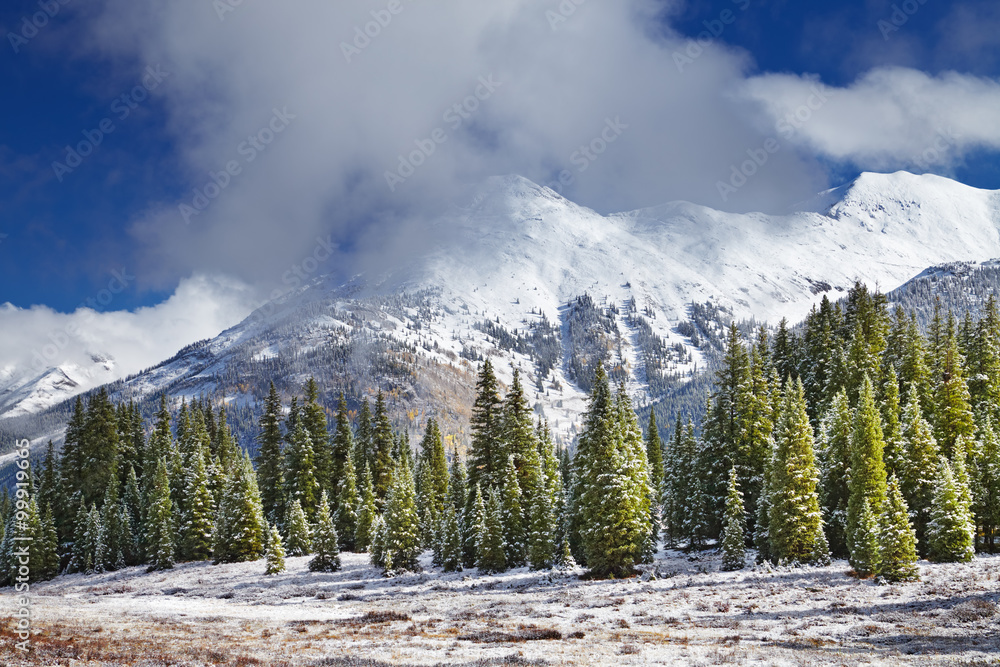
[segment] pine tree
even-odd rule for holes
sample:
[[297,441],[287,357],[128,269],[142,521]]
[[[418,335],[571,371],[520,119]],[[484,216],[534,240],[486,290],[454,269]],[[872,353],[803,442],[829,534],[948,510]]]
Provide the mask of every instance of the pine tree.
[[480,536],[485,532],[486,509],[480,485],[478,483],[473,487],[474,491],[471,495],[473,499],[471,509],[467,510],[463,515],[464,530],[463,535],[463,563],[466,568],[476,567],[478,562],[478,547]]
[[217,511],[216,526],[216,536],[214,548],[215,562],[241,562],[260,558],[264,551],[266,523],[264,518],[261,497],[250,459],[244,454],[237,462],[225,488],[222,501]]
[[869,502],[867,498],[862,500],[854,535],[854,540],[851,553],[850,562],[857,574],[864,577],[869,576],[877,572],[879,567],[880,549],[879,541],[880,535],[877,515],[873,511]]
[[[272,381],[265,404],[264,412],[259,422],[260,431],[258,436],[259,450],[256,462],[259,484],[264,512],[270,522],[277,524],[285,512],[285,481],[283,475],[282,441],[280,420],[281,410],[281,402],[273,382]],[[234,467],[240,463],[236,460]]]
[[879,537],[879,554],[878,565],[875,570],[876,574],[889,582],[910,581],[918,578],[916,546],[916,535],[910,523],[907,508],[895,476],[889,479],[888,485],[886,509],[881,521],[881,529]]
[[149,498],[149,510],[147,514],[145,537],[146,547],[145,551],[150,564],[149,571],[169,569],[173,567],[175,554],[173,508],[170,492],[166,463],[163,458],[157,463],[155,479]]
[[770,521],[769,534],[772,556],[780,562],[807,564],[823,564],[829,562],[829,549],[824,532],[817,489],[820,476],[815,461],[812,428],[809,422],[801,380],[796,380],[794,384],[786,385],[785,399],[779,424],[776,431],[776,444],[771,468],[770,497]]
[[311,531],[305,514],[297,500],[293,500],[288,507],[285,523],[287,536],[286,545],[286,551],[288,555],[294,557],[308,555],[312,549]]
[[274,575],[285,571],[285,551],[282,545],[282,540],[280,535],[276,526],[271,526],[268,531],[268,537],[265,554],[266,564],[265,575]]
[[194,467],[189,476],[186,492],[187,504],[181,521],[180,540],[180,551],[184,559],[193,561],[206,560],[212,558],[215,509],[215,500],[209,488],[209,480],[203,452],[198,452],[195,456]]
[[317,514],[317,520],[313,532],[313,547],[314,557],[309,563],[309,571],[331,572],[338,571],[341,567],[341,562],[339,554],[338,537],[331,515],[326,493],[322,492],[319,508]]
[[118,457],[119,445],[117,419],[113,405],[108,397],[106,389],[102,387],[88,402],[82,440],[80,444],[80,489],[86,502],[91,505],[100,502],[107,488],[108,480],[111,474],[118,469]]
[[462,546],[461,533],[455,508],[450,504],[444,509],[441,564],[445,572],[462,571]]
[[743,569],[746,565],[745,546],[745,515],[742,495],[738,486],[737,473],[735,467],[730,471],[729,488],[725,510],[725,516],[722,540],[722,570],[730,571]]
[[417,561],[420,551],[420,531],[412,473],[405,462],[401,462],[392,474],[392,483],[387,500],[384,515],[386,560],[391,556],[391,567],[386,565],[386,571],[414,571],[420,569]]
[[371,475],[367,464],[365,464],[362,476],[362,491],[357,516],[357,522],[355,532],[355,549],[360,552],[368,551],[372,543],[372,526],[378,515]]
[[112,470],[101,511],[101,542],[103,546],[103,555],[101,566],[104,571],[113,571],[125,567],[125,554],[130,538],[126,533],[128,527],[123,521],[119,499],[117,473]]
[[849,482],[851,447],[853,420],[846,392],[841,389],[834,397],[829,408],[820,425],[820,441],[819,450],[822,468],[822,500],[824,511],[824,520],[832,555],[839,557],[848,556],[847,532],[847,514],[849,498]]
[[878,516],[883,512],[886,492],[886,477],[883,459],[883,437],[879,414],[875,406],[872,382],[866,376],[862,381],[855,417],[851,445],[851,460],[847,522],[847,534],[851,565],[860,573],[869,566],[855,556],[855,544],[860,522],[862,504],[868,502],[871,515]]
[[342,475],[338,483],[337,492],[337,508],[334,515],[335,525],[340,541],[340,548],[344,551],[356,551],[356,537],[358,522],[358,504],[359,500],[350,447],[347,451],[347,459],[341,467]]
[[500,496],[496,489],[491,489],[485,513],[485,518],[481,525],[477,541],[477,554],[476,567],[482,572],[488,574],[504,572],[507,568],[506,557],[506,546],[504,542]]
[[951,466],[943,455],[940,459],[938,480],[931,506],[931,519],[927,527],[928,558],[937,562],[969,562],[974,556],[974,526],[970,515],[962,499],[962,493],[956,480]]

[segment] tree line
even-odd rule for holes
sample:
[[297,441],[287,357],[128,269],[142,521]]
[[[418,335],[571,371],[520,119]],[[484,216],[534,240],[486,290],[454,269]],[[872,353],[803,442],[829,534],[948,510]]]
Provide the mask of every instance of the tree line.
[[133,404],[114,405],[103,390],[75,405],[61,453],[51,446],[33,476],[30,501],[0,501],[4,531],[0,549],[0,576],[9,584],[14,566],[10,555],[18,537],[31,537],[33,579],[47,578],[61,572],[96,572],[143,564],[152,570],[171,568],[176,561],[236,562],[268,557],[268,573],[282,571],[286,555],[309,556],[312,570],[336,571],[342,551],[366,552],[386,572],[419,569],[419,554],[430,548],[434,564],[449,572],[474,567],[489,574],[527,565],[535,569],[582,564],[593,577],[626,576],[653,558],[659,545],[696,549],[719,544],[725,569],[745,567],[747,548],[755,546],[759,560],[780,563],[825,563],[846,556],[857,573],[897,580],[914,577],[917,554],[939,561],[969,560],[976,549],[993,550],[1000,516],[1000,451],[993,425],[1000,414],[1000,317],[991,298],[977,321],[936,312],[925,334],[900,308],[889,314],[884,297],[858,284],[842,306],[823,298],[798,333],[782,322],[772,337],[763,327],[749,344],[731,326],[722,364],[706,402],[701,434],[679,414],[671,437],[663,440],[652,413],[644,436],[623,381],[614,389],[602,364],[596,364],[588,406],[574,454],[556,448],[545,423],[535,419],[517,369],[504,396],[489,358],[479,368],[468,452],[447,451],[436,420],[429,419],[419,444],[393,428],[382,393],[363,404],[353,425],[343,395],[331,420],[318,401],[319,386],[311,379],[286,409],[272,383],[256,431],[257,456],[253,460],[237,445],[228,427],[225,409],[197,399],[171,415],[165,397],[149,430]]

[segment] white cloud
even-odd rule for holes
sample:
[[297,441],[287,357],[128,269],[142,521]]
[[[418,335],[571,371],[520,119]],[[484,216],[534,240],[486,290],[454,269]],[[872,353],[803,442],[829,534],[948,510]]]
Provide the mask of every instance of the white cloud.
[[[273,281],[308,252],[317,235],[333,232],[336,241],[355,241],[368,230],[420,239],[419,227],[403,228],[402,221],[434,215],[441,203],[459,195],[465,185],[495,174],[516,173],[546,184],[566,169],[575,181],[563,191],[570,198],[605,212],[685,199],[722,206],[715,184],[761,137],[745,120],[742,108],[722,94],[742,83],[748,59],[719,43],[694,44],[664,29],[659,13],[673,4],[659,1],[587,2],[520,0],[417,2],[402,0],[400,12],[386,19],[387,0],[244,2],[219,20],[212,3],[197,0],[139,4],[131,0],[104,0],[81,9],[89,48],[111,59],[126,81],[150,64],[159,64],[172,75],[154,93],[165,103],[178,154],[192,188],[201,188],[232,159],[243,169],[204,212],[185,225],[176,201],[162,202],[135,224],[134,234],[149,251],[141,261],[165,283],[190,270],[221,270],[251,281]],[[727,207],[766,209],[803,198],[828,185],[822,172],[792,152],[779,155]],[[446,138],[413,174],[391,193],[384,176],[439,128]],[[247,165],[238,146],[267,125],[275,108],[289,110],[295,120]],[[580,159],[580,148],[592,144],[601,151],[600,135],[609,117],[629,127],[594,160]],[[482,76],[501,84],[463,118],[447,112],[476,94]],[[562,8],[576,8],[554,25],[549,13]],[[681,72],[674,54],[696,54]],[[376,36],[356,41],[359,29]]]
[[1000,101],[1000,81],[953,72],[933,76],[908,68],[879,68],[868,72],[847,88],[821,89],[828,98],[818,109],[811,110],[805,105],[817,83],[814,78],[782,74],[769,74],[749,79],[742,89],[742,95],[759,104],[765,123],[792,127],[789,139],[807,153],[849,163],[866,170],[946,170],[958,164],[969,151],[982,148],[1000,149],[1000,126],[996,122]]
[[[94,367],[94,356],[114,359],[114,368],[110,376],[94,376],[91,386],[138,372],[170,357],[184,346],[201,339],[212,337],[246,317],[257,303],[254,290],[234,279],[216,276],[196,275],[182,281],[173,295],[160,304],[131,311],[98,312],[84,306],[71,313],[61,313],[44,306],[18,308],[8,303],[0,306],[0,379],[4,379],[4,370],[13,371],[13,378],[30,379],[52,366],[71,365],[84,369]],[[104,294],[98,292],[94,299],[101,301]],[[118,284],[110,284],[111,290],[118,289]]]

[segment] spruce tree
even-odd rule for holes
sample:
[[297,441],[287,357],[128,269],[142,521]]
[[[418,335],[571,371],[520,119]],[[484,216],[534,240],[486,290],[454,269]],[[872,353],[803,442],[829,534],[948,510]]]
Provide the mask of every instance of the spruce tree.
[[887,372],[881,405],[884,442],[884,448],[883,457],[887,475],[900,475],[905,446],[903,440],[899,387],[895,371],[890,367]]
[[486,509],[480,485],[477,483],[473,488],[473,493],[469,494],[473,499],[471,508],[463,513],[463,563],[466,568],[476,567],[478,562],[478,547],[480,536],[485,532]]
[[366,463],[363,470],[361,487],[362,491],[357,514],[354,545],[357,551],[362,552],[369,550],[372,542],[372,526],[378,515],[371,474]]
[[918,578],[916,546],[916,535],[910,523],[908,511],[896,477],[892,476],[888,482],[887,501],[885,511],[882,518],[879,539],[879,557],[875,573],[887,581],[893,582],[914,580]]
[[241,562],[260,558],[264,551],[266,523],[264,518],[261,498],[253,468],[249,458],[244,454],[237,462],[225,488],[222,501],[217,512],[214,552],[216,563],[227,562]]
[[955,479],[952,467],[943,455],[939,464],[938,480],[931,506],[931,519],[927,526],[928,559],[938,562],[968,562],[974,558],[974,526],[970,515],[962,499],[962,493]]
[[960,438],[973,438],[975,425],[970,403],[971,397],[965,380],[964,361],[958,349],[953,320],[951,318],[940,355],[935,396],[935,436],[943,455],[950,457],[954,456],[955,446]]
[[468,493],[468,482],[465,464],[459,458],[457,452],[452,452],[451,461],[449,483],[449,499],[450,503],[459,514],[463,511],[466,506]]
[[386,544],[386,528],[384,519],[381,514],[376,514],[372,522],[370,530],[371,540],[369,546],[370,561],[372,565],[385,568]]
[[203,452],[198,452],[195,456],[194,469],[190,471],[186,492],[187,506],[182,517],[179,539],[182,558],[195,561],[206,560],[212,558],[215,509],[215,500],[209,488],[209,480]]
[[917,542],[923,551],[926,546],[926,527],[929,521],[934,491],[937,481],[939,450],[930,425],[922,415],[918,391],[912,384],[908,392],[908,399],[903,412],[903,453],[899,467],[900,488],[910,513],[917,537]]
[[[499,394],[498,384],[490,360],[486,359],[480,368],[477,383],[477,395],[472,409],[471,426],[471,440],[469,452],[468,482],[470,490],[479,484],[483,489],[501,485],[503,472],[506,462],[503,450],[503,423],[502,404]],[[474,499],[470,493],[466,509],[468,514]]]
[[884,509],[886,489],[886,476],[883,458],[884,443],[880,416],[875,404],[872,383],[866,376],[862,381],[854,422],[851,445],[851,460],[847,522],[847,534],[851,565],[860,573],[869,566],[855,555],[856,535],[860,529],[861,510],[864,503],[868,502],[870,514],[878,517]]
[[829,408],[820,425],[820,444],[819,449],[822,471],[822,500],[824,512],[824,521],[832,554],[837,557],[846,557],[848,553],[846,530],[849,495],[849,483],[851,447],[853,420],[846,392],[841,389],[834,397]]
[[616,397],[612,396],[603,366],[598,363],[592,394],[574,463],[578,476],[575,482],[574,503],[578,528],[587,564],[595,576],[619,576],[628,574],[643,557],[650,533],[649,510],[651,491],[648,482],[648,469],[642,435],[627,395],[621,389]]
[[328,427],[325,410],[319,402],[319,388],[314,378],[310,377],[305,386],[305,400],[300,414],[302,424],[308,434],[312,448],[314,471],[317,489],[327,490],[331,498],[335,492],[339,477],[333,477],[334,469],[333,454]]
[[384,396],[381,390],[377,393],[374,421],[374,427],[372,435],[373,459],[372,471],[376,502],[380,507],[384,507],[392,481],[394,463],[392,453],[395,443]]
[[268,530],[268,539],[266,545],[265,556],[266,562],[265,575],[274,575],[285,571],[285,551],[282,545],[282,540],[280,535],[276,526],[270,526]]
[[325,492],[322,492],[315,526],[313,530],[313,549],[314,557],[309,563],[309,571],[332,572],[339,570],[341,566],[338,543],[338,536],[331,517],[329,505]]
[[655,547],[658,543],[661,517],[660,494],[663,488],[664,472],[663,447],[656,422],[655,411],[651,409],[645,436],[646,453],[649,466],[649,483],[654,492],[650,502],[650,521],[651,525],[650,542]]
[[506,557],[506,547],[503,536],[503,529],[500,496],[496,489],[491,489],[485,512],[485,518],[481,525],[477,541],[477,554],[476,567],[482,572],[488,574],[504,572],[507,568]]
[[[360,471],[364,469],[366,461],[362,460],[355,468],[357,452],[354,451],[354,444],[347,403],[343,393],[341,393],[338,400],[336,422],[332,443],[332,448],[328,486],[331,491],[339,488],[342,480],[346,478],[348,469],[356,481],[360,476]],[[339,496],[336,504],[337,510],[341,508]],[[338,528],[338,533],[343,537],[343,532]]]
[[304,512],[298,500],[293,500],[288,507],[285,523],[287,536],[286,545],[286,551],[287,555],[295,557],[308,555],[312,550],[311,530]]
[[357,489],[353,463],[351,457],[351,450],[347,449],[347,459],[341,467],[342,475],[338,483],[337,492],[337,508],[334,515],[335,525],[340,541],[340,548],[344,551],[355,551],[358,520],[359,499]]
[[866,497],[862,502],[858,517],[851,554],[850,562],[856,573],[861,576],[866,577],[878,572],[880,555],[880,530],[878,518]]
[[[146,513],[142,494],[140,490],[139,481],[133,468],[129,468],[127,475],[124,496],[122,501],[128,520],[133,539],[130,551],[133,555],[129,560],[128,565],[136,565],[145,559],[143,548],[145,531],[144,520]],[[154,475],[154,470],[150,468],[150,475]]]
[[156,468],[156,472],[149,499],[149,510],[147,514],[145,537],[146,546],[145,550],[150,566],[149,571],[169,569],[173,567],[175,554],[173,508],[170,492],[166,463],[164,459],[160,459]]
[[815,461],[812,430],[806,409],[803,387],[799,379],[786,386],[782,413],[776,432],[776,444],[771,468],[770,497],[770,521],[769,534],[772,556],[780,562],[807,564],[824,564],[829,562],[829,548],[825,537],[817,489],[820,476]]
[[444,509],[441,562],[444,572],[462,571],[462,542],[458,519],[454,506],[450,504]]
[[417,561],[421,545],[419,520],[417,512],[414,483],[411,469],[402,461],[391,475],[392,481],[384,511],[386,560],[391,556],[391,567],[386,564],[386,571],[415,571],[420,568]]
[[357,436],[354,440],[354,460],[357,478],[361,479],[363,470],[367,466],[370,471],[374,469],[375,463],[375,458],[373,454],[373,419],[368,398],[364,397],[358,417],[357,427]]
[[[505,485],[508,472],[507,468],[509,457],[513,456],[517,482],[523,497],[521,505],[527,510],[539,489],[535,487],[536,482],[540,482],[535,473],[539,465],[539,445],[533,421],[533,410],[529,404],[521,382],[519,369],[514,368],[511,386],[502,404],[501,416],[502,449],[499,457],[493,459],[500,466],[497,471]],[[512,561],[508,560],[508,566],[515,567]]]
[[320,488],[317,481],[313,445],[310,434],[305,427],[304,420],[300,418],[295,420],[285,457],[286,463],[284,475],[286,487],[286,502],[298,499],[307,517],[312,518],[315,514]]
[[526,562],[527,536],[525,529],[524,512],[521,502],[522,496],[513,454],[509,455],[503,481],[501,493],[501,519],[503,527],[506,564],[508,568],[515,568],[523,566]]
[[1000,446],[991,417],[987,416],[980,422],[980,441],[977,451],[977,459],[975,463],[975,499],[974,510],[977,523],[981,529],[984,549],[992,553],[996,550],[997,534],[1000,530]]
[[550,497],[547,493],[537,493],[530,512],[530,528],[528,554],[528,562],[532,570],[548,569],[553,566],[555,555],[556,521]]
[[40,579],[50,579],[56,576],[59,572],[60,563],[58,538],[51,508],[47,505],[42,516],[41,531],[41,564]]
[[[273,382],[271,382],[268,396],[265,402],[263,414],[259,421],[260,432],[258,436],[259,452],[256,460],[259,485],[264,512],[268,520],[278,524],[285,511],[285,481],[283,475],[282,439],[281,430],[281,402]],[[236,460],[234,467],[240,463]]]
[[745,546],[745,515],[742,494],[739,489],[736,468],[731,468],[725,513],[724,526],[722,540],[722,570],[730,571],[743,569],[746,565]]

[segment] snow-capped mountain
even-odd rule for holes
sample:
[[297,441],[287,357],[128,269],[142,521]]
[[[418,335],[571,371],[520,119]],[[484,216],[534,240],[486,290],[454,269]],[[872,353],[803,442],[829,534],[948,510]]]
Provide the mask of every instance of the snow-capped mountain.
[[[121,395],[142,398],[165,391],[173,395],[217,394],[238,405],[254,405],[264,383],[273,378],[290,391],[313,373],[332,391],[345,390],[354,401],[380,387],[390,391],[397,414],[417,425],[426,414],[436,413],[456,435],[466,428],[477,360],[492,355],[502,381],[509,383],[513,366],[520,367],[538,411],[566,438],[585,404],[589,374],[599,358],[614,368],[640,402],[656,397],[705,366],[712,338],[728,318],[799,321],[824,291],[836,299],[858,279],[885,291],[896,288],[931,265],[1000,258],[1000,192],[975,189],[941,177],[864,173],[851,184],[821,194],[787,215],[733,214],[681,201],[606,217],[518,176],[490,178],[476,190],[469,206],[454,209],[427,230],[435,242],[386,273],[359,276],[345,286],[324,276],[268,304],[240,324],[115,387]],[[38,410],[74,393],[72,374],[63,369],[67,382],[50,373],[13,390],[0,386],[0,414]]]

